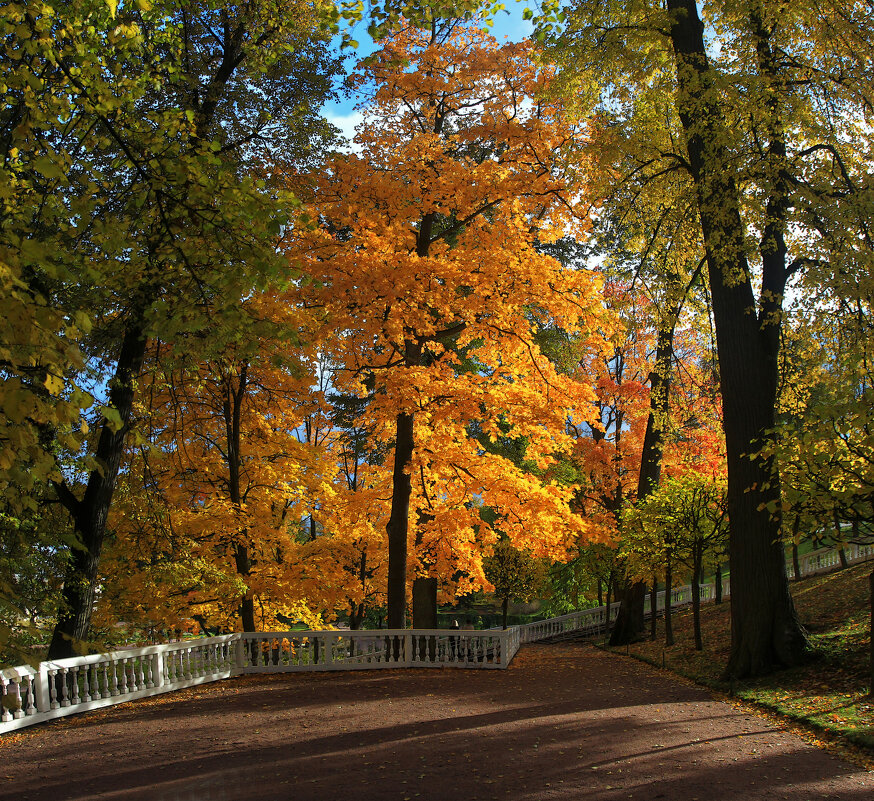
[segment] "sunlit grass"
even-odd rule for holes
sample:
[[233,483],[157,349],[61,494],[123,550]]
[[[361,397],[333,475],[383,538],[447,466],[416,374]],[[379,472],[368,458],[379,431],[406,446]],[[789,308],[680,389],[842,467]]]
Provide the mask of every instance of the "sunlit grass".
[[869,625],[870,617],[868,577],[874,565],[868,562],[831,574],[805,579],[791,586],[799,617],[808,631],[812,647],[811,661],[802,666],[777,672],[766,678],[740,683],[725,682],[721,676],[729,655],[730,639],[729,607],[727,602],[719,606],[709,604],[702,609],[703,652],[694,650],[691,609],[674,613],[675,646],[664,647],[664,621],[658,620],[657,638],[617,649],[699,682],[757,704],[811,728],[849,741],[868,750],[874,757],[874,700],[869,694]]

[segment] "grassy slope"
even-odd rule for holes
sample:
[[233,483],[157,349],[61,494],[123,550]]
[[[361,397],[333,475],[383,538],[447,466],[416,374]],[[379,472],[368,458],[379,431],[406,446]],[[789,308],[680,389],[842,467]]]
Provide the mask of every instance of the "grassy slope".
[[799,722],[817,732],[831,735],[859,746],[874,762],[874,699],[869,694],[870,675],[868,671],[870,615],[868,577],[874,567],[871,562],[829,574],[808,578],[791,585],[799,617],[809,632],[814,651],[812,661],[802,667],[781,671],[765,679],[731,685],[721,680],[720,673],[727,661],[730,643],[729,604],[702,607],[703,652],[694,651],[691,609],[674,613],[675,646],[665,648],[663,619],[658,620],[657,640],[630,645],[628,653],[704,684],[732,694]]

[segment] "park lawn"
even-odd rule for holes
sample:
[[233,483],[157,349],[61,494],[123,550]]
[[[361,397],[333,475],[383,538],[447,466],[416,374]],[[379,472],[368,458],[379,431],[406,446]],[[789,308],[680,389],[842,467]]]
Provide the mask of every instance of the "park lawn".
[[656,640],[637,643],[614,650],[632,655],[698,682],[756,704],[815,731],[852,743],[874,758],[874,698],[870,697],[869,648],[870,613],[868,579],[874,565],[866,562],[834,573],[807,578],[790,585],[800,619],[807,629],[814,649],[811,661],[801,667],[780,671],[766,678],[751,681],[730,683],[722,680],[720,673],[727,662],[730,644],[729,603],[718,605],[709,603],[702,607],[702,631],[704,650],[699,652],[694,649],[691,608],[673,614],[675,644],[669,648],[664,646],[664,621],[659,619]]

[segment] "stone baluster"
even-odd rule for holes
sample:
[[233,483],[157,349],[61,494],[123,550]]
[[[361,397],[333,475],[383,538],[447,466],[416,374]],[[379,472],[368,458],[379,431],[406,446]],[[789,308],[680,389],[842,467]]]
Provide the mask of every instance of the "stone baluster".
[[69,671],[68,678],[71,690],[71,704],[76,705],[80,703],[79,688],[79,666],[72,666]]
[[99,676],[100,668],[99,664],[93,664],[89,670],[88,677],[90,681],[90,686],[89,693],[91,700],[99,700],[101,696],[99,681]]
[[118,696],[120,693],[117,672],[117,663],[114,661],[110,661],[107,665],[107,670],[110,677],[110,695],[114,697]]
[[11,705],[13,708],[13,718],[20,719],[25,716],[24,707],[21,694],[21,684],[20,680],[13,680],[7,687],[7,691],[11,697]]
[[120,678],[120,685],[119,690],[122,695],[127,694],[128,690],[127,663],[127,658],[123,658],[115,663],[116,671]]
[[[11,689],[12,681],[0,676],[0,690],[4,697],[11,695]],[[11,714],[6,704],[2,704],[0,707],[0,722],[7,722],[13,719]]]
[[70,706],[68,681],[69,681],[69,670],[66,668],[61,668],[60,673],[61,678],[59,682],[61,691],[61,700],[60,707],[66,707]]
[[81,667],[80,672],[82,676],[82,701],[86,703],[92,700],[91,693],[91,678],[95,669],[95,665],[85,665]]
[[57,680],[58,672],[56,669],[51,669],[47,671],[47,684],[49,695],[49,709],[56,709],[60,707],[58,696],[58,678]]
[[39,678],[38,676],[28,676],[24,679],[27,683],[26,699],[27,703],[25,711],[28,716],[36,714],[38,710],[36,704],[36,699],[37,689],[36,685]]

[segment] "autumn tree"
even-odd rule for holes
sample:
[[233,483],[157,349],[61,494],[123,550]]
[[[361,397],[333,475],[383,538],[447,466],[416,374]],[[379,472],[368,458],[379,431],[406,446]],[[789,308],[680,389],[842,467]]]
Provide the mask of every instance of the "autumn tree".
[[700,588],[707,557],[713,557],[726,540],[728,524],[724,482],[717,477],[699,474],[695,475],[688,474],[681,477],[668,479],[658,490],[670,499],[675,543],[678,557],[689,568],[692,602],[694,643],[697,650],[703,649],[700,616]]
[[[9,402],[4,404],[2,427],[12,447],[4,451],[6,487],[26,504],[31,477],[50,479],[58,501],[67,509],[79,545],[70,551],[62,608],[50,649],[52,657],[69,656],[87,637],[100,556],[149,337],[159,330],[167,337],[212,326],[212,342],[246,322],[237,312],[238,299],[266,281],[278,264],[270,242],[286,213],[283,201],[240,172],[241,157],[251,156],[260,137],[273,138],[271,114],[243,113],[244,95],[254,96],[252,76],[277,81],[299,42],[308,40],[319,9],[306,5],[227,7],[208,4],[25,3],[3,9],[5,75],[9,76],[4,97],[4,170],[13,190],[3,222],[3,285],[15,307],[2,357]],[[303,86],[320,71],[318,63],[307,56]],[[105,402],[86,420],[79,413],[99,396]],[[72,457],[62,473],[58,459]],[[83,449],[88,426],[95,432]]]
[[502,602],[502,627],[506,630],[509,603],[511,599],[527,602],[536,598],[543,589],[546,572],[544,563],[532,558],[529,554],[514,548],[505,540],[500,540],[495,546],[492,554],[484,558],[483,565],[486,577],[493,586],[495,596]]
[[317,182],[307,207],[318,228],[299,226],[287,247],[292,258],[304,260],[312,280],[308,304],[323,308],[334,338],[333,359],[344,368],[336,380],[351,391],[366,381],[374,396],[367,413],[371,420],[391,420],[392,500],[388,531],[388,626],[401,627],[405,621],[410,523],[413,519],[414,577],[438,576],[449,592],[466,592],[485,581],[478,553],[497,539],[478,517],[473,499],[478,496],[499,512],[509,542],[542,555],[559,552],[583,527],[567,510],[568,491],[526,474],[498,455],[483,453],[466,429],[475,420],[487,437],[501,437],[508,426],[525,441],[529,458],[544,467],[566,441],[564,431],[567,412],[586,408],[588,388],[559,375],[537,347],[528,311],[593,335],[598,309],[597,281],[588,273],[567,271],[535,246],[582,224],[571,214],[570,198],[584,187],[585,167],[576,154],[585,132],[559,103],[543,98],[552,70],[533,61],[529,44],[499,44],[472,25],[434,18],[427,29],[405,28],[387,37],[379,50],[360,65],[355,86],[372,90],[356,140],[359,153],[334,158]]
[[[728,456],[731,533],[733,646],[726,673],[737,676],[761,673],[802,659],[807,643],[793,610],[782,560],[779,480],[767,448],[760,459],[748,458],[772,441],[783,299],[788,280],[808,276],[836,287],[841,270],[834,256],[851,272],[868,259],[858,170],[865,162],[866,145],[856,126],[864,116],[868,85],[863,66],[870,51],[869,16],[854,5],[794,6],[790,13],[760,4],[707,6],[702,13],[690,0],[669,0],[664,4],[574,3],[569,10],[567,27],[558,41],[587,97],[622,119],[649,119],[649,130],[665,132],[674,145],[652,155],[655,162],[685,171],[698,214],[707,258],[708,285],[715,321]],[[656,119],[651,113],[653,97],[672,101],[660,107],[670,112]],[[594,73],[606,77],[608,89],[603,93],[587,78]]]

